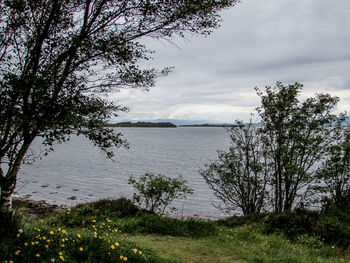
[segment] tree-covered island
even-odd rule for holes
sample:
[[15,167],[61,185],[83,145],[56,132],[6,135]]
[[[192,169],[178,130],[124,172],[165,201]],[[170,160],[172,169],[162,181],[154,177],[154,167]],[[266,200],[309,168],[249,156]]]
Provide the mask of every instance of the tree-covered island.
[[145,128],[149,128],[153,127],[160,128],[176,128],[178,127],[174,124],[170,122],[142,122],[140,121],[135,123],[131,122],[123,122],[112,124],[107,124],[108,127],[130,127]]

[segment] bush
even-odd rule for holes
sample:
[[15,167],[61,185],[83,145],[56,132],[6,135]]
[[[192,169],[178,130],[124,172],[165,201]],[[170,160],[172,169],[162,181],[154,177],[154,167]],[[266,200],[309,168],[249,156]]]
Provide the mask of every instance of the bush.
[[120,198],[118,199],[103,199],[93,202],[83,204],[79,204],[76,206],[60,213],[56,216],[50,219],[54,223],[59,224],[57,223],[63,224],[70,227],[81,226],[87,222],[93,219],[103,219],[107,217],[112,218],[112,217],[121,218],[131,217],[136,215],[140,210],[131,200],[124,198]]
[[259,224],[264,221],[267,216],[268,218],[268,214],[263,213],[259,213],[257,214],[251,214],[239,216],[234,216],[222,219],[217,220],[216,223],[223,226],[231,227],[235,227],[245,225]]
[[182,198],[185,199],[187,194],[192,194],[193,190],[187,185],[187,181],[181,177],[175,178],[168,178],[161,174],[157,175],[151,173],[147,173],[136,180],[132,175],[129,179],[129,184],[131,184],[138,193],[134,193],[134,201],[139,204],[144,204],[146,210],[148,210],[154,213],[164,214],[165,210],[172,201],[178,198]]
[[111,214],[115,215],[119,217],[129,217],[134,216],[139,212],[139,208],[130,200],[126,198],[122,197],[123,198],[115,199],[102,199],[98,201],[90,203],[90,206],[95,209],[99,210],[99,212],[106,215]]
[[158,215],[154,214],[143,214],[136,218],[131,218],[124,221],[120,226],[124,231],[129,233],[134,232],[155,233],[163,235],[181,236],[188,237],[200,237],[209,236],[216,232],[216,228],[214,222],[192,219],[182,220],[174,218],[162,217]]
[[319,218],[319,213],[315,211],[310,211],[299,209],[301,210],[297,210],[290,212],[286,212],[278,214],[271,214],[265,218],[262,228],[264,232],[269,234],[275,232],[281,232],[285,234],[289,239],[294,240],[299,236],[304,234],[313,235]]

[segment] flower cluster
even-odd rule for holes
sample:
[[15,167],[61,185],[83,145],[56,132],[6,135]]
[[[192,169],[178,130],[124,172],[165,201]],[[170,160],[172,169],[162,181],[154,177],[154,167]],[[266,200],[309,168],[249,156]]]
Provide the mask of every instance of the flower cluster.
[[[78,262],[81,259],[90,259],[89,248],[89,242],[91,242],[91,237],[99,240],[102,247],[105,243],[108,247],[102,248],[107,252],[108,256],[113,256],[113,258],[119,258],[123,262],[128,261],[128,255],[135,254],[142,257],[142,252],[135,248],[129,250],[128,248],[122,245],[123,241],[126,237],[113,223],[111,219],[106,218],[104,222],[99,222],[95,219],[90,220],[84,228],[77,230],[64,228],[53,224],[49,225],[41,219],[38,222],[29,232],[30,239],[25,239],[26,235],[22,235],[21,243],[13,252],[10,256],[9,260],[4,261],[4,263],[13,263],[17,261],[38,262],[44,261],[47,262],[63,262],[70,258],[74,257]],[[21,235],[24,233],[23,229],[19,229],[17,233]]]

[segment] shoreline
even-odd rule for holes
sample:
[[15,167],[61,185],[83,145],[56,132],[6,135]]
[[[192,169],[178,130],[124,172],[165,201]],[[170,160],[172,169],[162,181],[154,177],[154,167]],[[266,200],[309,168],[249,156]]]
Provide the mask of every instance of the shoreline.
[[[41,219],[47,216],[50,216],[56,214],[65,209],[78,205],[80,204],[72,205],[73,206],[67,205],[59,205],[50,203],[44,200],[35,200],[28,197],[22,197],[17,195],[12,197],[13,210],[17,213],[18,212],[23,215]],[[180,211],[173,211],[175,212],[166,213],[163,215],[170,218],[183,219],[194,219],[214,221],[219,220],[225,218],[225,216],[219,217],[204,215],[197,214],[193,215],[187,215]],[[89,201],[80,203],[81,204],[90,203]]]
[[17,196],[13,196],[12,199],[13,209],[15,213],[19,213],[24,215],[27,216],[38,218],[43,218],[57,213],[68,207],[68,206],[52,204],[44,200],[39,201],[24,197]]

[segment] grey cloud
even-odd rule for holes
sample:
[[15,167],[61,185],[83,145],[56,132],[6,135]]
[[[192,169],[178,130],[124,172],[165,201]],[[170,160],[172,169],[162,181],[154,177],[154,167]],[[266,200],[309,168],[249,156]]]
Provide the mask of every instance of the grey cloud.
[[174,45],[166,41],[148,39],[143,43],[156,51],[154,59],[143,66],[155,66],[159,68],[167,66],[175,66],[175,70],[168,77],[159,79],[156,86],[147,93],[139,91],[123,91],[115,95],[123,105],[129,106],[132,110],[126,117],[139,119],[166,118],[176,116],[186,119],[193,118],[203,120],[210,118],[217,120],[228,121],[238,118],[249,119],[249,113],[260,103],[253,87],[273,86],[277,80],[287,83],[302,82],[304,86],[303,97],[311,96],[317,92],[329,92],[342,98],[339,109],[349,108],[350,88],[350,0],[319,0],[315,1],[305,0],[242,0],[240,4],[222,13],[223,17],[222,27],[207,38],[199,36],[188,36],[184,39],[172,39]]

